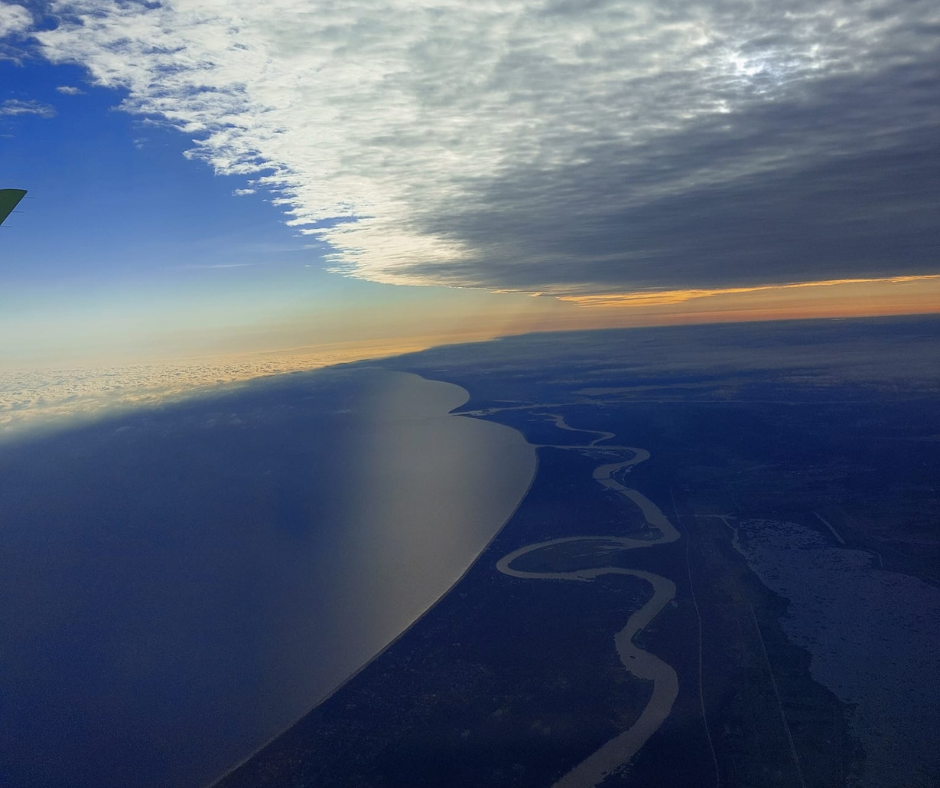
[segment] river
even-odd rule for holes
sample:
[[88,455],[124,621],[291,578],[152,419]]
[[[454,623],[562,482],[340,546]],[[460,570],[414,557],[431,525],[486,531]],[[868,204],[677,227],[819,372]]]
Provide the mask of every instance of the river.
[[616,437],[614,433],[570,427],[561,414],[545,413],[559,429],[598,435],[585,445],[550,445],[538,447],[580,451],[589,455],[596,450],[627,454],[627,459],[598,465],[592,473],[597,482],[630,500],[642,512],[647,525],[655,532],[655,538],[645,539],[614,535],[564,537],[524,546],[502,557],[496,568],[505,575],[519,579],[588,582],[609,573],[638,577],[652,586],[653,595],[642,607],[630,616],[625,626],[615,635],[614,644],[622,665],[632,676],[653,682],[653,694],[638,719],[628,728],[610,740],[554,783],[554,788],[595,788],[617,769],[630,761],[661,726],[670,713],[679,689],[678,678],[674,669],[655,655],[636,646],[632,640],[676,597],[676,586],[671,580],[646,571],[607,565],[570,571],[530,571],[514,568],[513,564],[522,556],[561,544],[588,543],[615,550],[643,549],[670,543],[680,538],[680,534],[656,504],[636,489],[627,487],[614,478],[617,473],[629,473],[632,468],[650,458],[650,453],[642,448],[611,445],[605,442]]

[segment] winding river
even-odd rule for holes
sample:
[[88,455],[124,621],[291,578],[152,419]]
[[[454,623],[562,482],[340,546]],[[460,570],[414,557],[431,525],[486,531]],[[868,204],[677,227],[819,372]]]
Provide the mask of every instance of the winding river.
[[680,535],[658,506],[637,490],[625,486],[614,478],[617,473],[627,474],[635,466],[650,458],[650,454],[646,449],[597,443],[615,438],[614,433],[578,429],[568,425],[561,414],[547,413],[559,429],[592,434],[599,436],[583,445],[541,445],[536,448],[568,449],[584,452],[603,450],[629,452],[629,459],[600,465],[592,472],[595,481],[628,499],[639,508],[649,526],[658,530],[659,538],[643,539],[612,535],[566,537],[524,546],[508,554],[498,561],[497,568],[503,574],[514,578],[535,580],[589,582],[605,574],[631,575],[646,581],[653,589],[653,597],[629,618],[625,626],[614,638],[618,655],[625,668],[635,677],[653,682],[653,691],[647,706],[633,725],[606,743],[555,783],[555,788],[585,788],[598,785],[617,768],[627,763],[659,728],[670,713],[678,692],[678,678],[674,669],[656,656],[637,647],[632,641],[676,596],[675,584],[668,579],[646,571],[608,566],[565,572],[538,572],[515,569],[513,563],[523,555],[561,544],[579,542],[623,550],[647,548],[676,541]]

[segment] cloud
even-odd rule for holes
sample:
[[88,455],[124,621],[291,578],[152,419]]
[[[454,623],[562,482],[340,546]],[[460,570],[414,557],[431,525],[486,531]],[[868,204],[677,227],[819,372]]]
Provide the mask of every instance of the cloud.
[[428,340],[400,340],[345,342],[279,352],[216,357],[211,361],[199,360],[120,366],[0,371],[0,444],[46,429],[58,429],[80,421],[88,421],[129,409],[158,406],[200,395],[231,389],[232,385],[263,377],[316,369],[327,366],[415,351],[427,347]]
[[20,66],[28,55],[24,50],[24,38],[33,25],[33,18],[30,12],[22,6],[8,3],[0,0],[0,61],[12,61]]
[[608,294],[572,295],[559,296],[560,301],[568,302],[581,306],[597,308],[615,308],[625,306],[660,306],[677,304],[701,298],[768,292],[778,294],[782,291],[815,288],[835,288],[850,285],[880,285],[910,283],[934,283],[940,279],[940,275],[923,275],[921,276],[899,276],[888,278],[865,278],[830,280],[817,280],[790,284],[724,288],[723,289],[645,290],[621,294],[612,293]]
[[256,193],[256,189],[252,188],[241,188],[233,190],[233,196],[243,196],[250,195]]
[[79,88],[74,86],[63,85],[56,87],[57,92],[67,95],[83,95],[86,93]]
[[24,33],[31,27],[33,21],[32,16],[28,10],[22,6],[0,2],[0,39],[5,37]]
[[0,116],[36,115],[43,118],[51,118],[55,116],[56,112],[53,106],[35,101],[23,101],[14,99],[10,99],[0,103]]
[[209,163],[218,173],[252,176],[257,186],[272,191],[292,225],[333,245],[332,268],[356,277],[385,282],[480,287],[561,295],[622,293],[649,288],[725,288],[820,280],[937,273],[940,154],[934,138],[940,105],[940,55],[935,45],[940,9],[932,0],[810,0],[735,2],[517,0],[416,4],[408,0],[349,0],[345,2],[169,0],[160,4],[100,4],[92,0],[54,0],[59,27],[35,34],[47,59],[85,65],[95,83],[128,91],[123,109],[171,123],[197,141],[188,156]]

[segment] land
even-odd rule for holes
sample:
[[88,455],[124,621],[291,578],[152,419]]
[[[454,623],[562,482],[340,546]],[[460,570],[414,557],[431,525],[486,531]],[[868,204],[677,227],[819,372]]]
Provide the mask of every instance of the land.
[[[526,337],[396,359],[397,367],[462,385],[472,393],[463,413],[512,426],[540,448],[537,478],[519,509],[456,587],[352,681],[219,784],[226,788],[266,785],[475,786],[499,785],[794,786],[936,785],[940,780],[940,762],[929,743],[940,680],[936,654],[916,654],[918,642],[931,642],[940,612],[940,491],[940,320],[920,319],[660,330]],[[866,713],[879,693],[850,697],[869,675],[882,676],[877,690],[915,713],[874,718]],[[868,641],[840,625],[841,619],[897,645],[869,651],[876,663],[859,668],[853,651]],[[793,583],[824,591],[827,571],[834,587],[851,574],[857,595],[833,593],[820,610]],[[916,590],[922,608],[917,619],[898,614],[893,587]],[[675,673],[677,688],[671,704],[662,701],[668,670]],[[636,748],[612,745],[649,732]],[[641,653],[650,656],[647,667],[629,668]],[[916,668],[916,682],[891,682]],[[650,709],[668,711],[649,725]],[[784,576],[794,565],[806,575]]]

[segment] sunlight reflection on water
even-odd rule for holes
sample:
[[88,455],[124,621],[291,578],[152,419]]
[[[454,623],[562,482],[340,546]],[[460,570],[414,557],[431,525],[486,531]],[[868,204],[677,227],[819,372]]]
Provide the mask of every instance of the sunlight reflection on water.
[[5,516],[0,538],[0,610],[9,642],[0,672],[0,695],[5,701],[0,733],[14,759],[0,767],[3,785],[196,786],[206,783],[288,725],[385,646],[452,585],[511,514],[535,472],[535,450],[511,428],[447,414],[467,399],[463,389],[408,374],[378,370],[346,371],[271,381],[231,395],[139,414],[3,449],[0,453],[0,505]]

